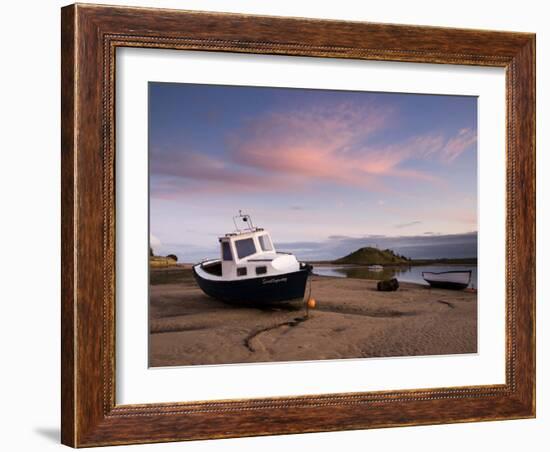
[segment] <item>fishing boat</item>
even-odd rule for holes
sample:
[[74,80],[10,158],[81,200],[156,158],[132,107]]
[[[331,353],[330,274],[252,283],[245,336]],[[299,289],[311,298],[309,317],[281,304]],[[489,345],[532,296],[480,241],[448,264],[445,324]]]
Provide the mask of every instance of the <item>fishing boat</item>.
[[251,217],[239,211],[239,215],[233,217],[235,232],[228,233],[218,239],[220,244],[220,258],[205,260],[193,266],[193,274],[199,286],[207,295],[224,302],[260,305],[266,305],[299,301],[303,301],[308,279],[313,267],[307,263],[299,262],[293,254],[275,250],[270,233],[266,230],[253,225]]
[[384,267],[381,265],[376,264],[374,265],[370,265],[366,268],[371,271],[383,271]]
[[466,271],[457,271],[435,272],[422,272],[422,276],[425,281],[429,283],[431,287],[456,290],[462,290],[468,287],[470,283],[472,271],[468,270]]

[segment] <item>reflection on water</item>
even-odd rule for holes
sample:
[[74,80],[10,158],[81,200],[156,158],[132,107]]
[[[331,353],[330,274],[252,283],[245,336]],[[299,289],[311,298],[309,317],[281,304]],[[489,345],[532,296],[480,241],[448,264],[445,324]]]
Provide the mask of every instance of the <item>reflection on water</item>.
[[341,265],[327,266],[314,266],[313,273],[318,275],[325,276],[379,280],[396,278],[401,282],[407,282],[418,283],[428,285],[422,277],[422,272],[438,272],[468,270],[472,270],[472,276],[469,288],[477,288],[477,266],[473,265],[435,265],[415,266],[397,266],[391,267],[387,266],[380,270],[372,269],[366,266]]

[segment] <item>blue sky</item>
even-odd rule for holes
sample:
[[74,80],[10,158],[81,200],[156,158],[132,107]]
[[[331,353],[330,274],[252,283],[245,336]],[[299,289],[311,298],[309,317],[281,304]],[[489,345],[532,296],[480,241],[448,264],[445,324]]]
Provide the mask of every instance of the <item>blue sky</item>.
[[[418,238],[417,243],[436,243],[433,237],[472,237],[477,229],[477,97],[449,96],[183,84],[149,83],[150,220],[151,242],[158,253],[176,252],[184,262],[217,254],[217,237],[233,229],[232,217],[240,209],[252,215],[254,222],[271,231],[274,242],[290,246],[308,242],[308,258],[332,258],[348,249],[344,246],[334,247],[335,237],[347,238],[338,242],[356,247],[371,237],[383,237],[398,246],[396,238]],[[466,245],[439,251],[459,256],[471,248]]]

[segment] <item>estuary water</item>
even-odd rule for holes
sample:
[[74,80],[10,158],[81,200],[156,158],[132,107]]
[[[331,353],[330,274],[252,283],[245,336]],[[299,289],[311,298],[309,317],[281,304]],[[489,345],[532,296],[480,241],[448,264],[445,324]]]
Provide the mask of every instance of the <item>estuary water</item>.
[[405,266],[385,267],[381,270],[371,270],[366,266],[344,265],[322,265],[314,266],[313,273],[322,276],[328,276],[348,278],[353,278],[377,280],[396,278],[399,282],[408,282],[429,285],[422,277],[422,272],[466,271],[471,270],[472,276],[469,288],[477,288],[477,265],[457,265],[443,264],[444,265],[432,264],[434,265],[412,266]]

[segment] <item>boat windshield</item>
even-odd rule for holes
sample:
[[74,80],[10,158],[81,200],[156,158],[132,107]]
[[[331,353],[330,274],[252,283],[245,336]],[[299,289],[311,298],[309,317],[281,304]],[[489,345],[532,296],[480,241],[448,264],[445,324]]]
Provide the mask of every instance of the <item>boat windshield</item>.
[[247,239],[236,240],[235,243],[236,248],[239,259],[242,259],[246,257],[256,253],[256,250],[253,238],[245,238]]
[[270,238],[270,237],[266,234],[258,236],[259,242],[261,247],[263,251],[272,251],[273,249]]

